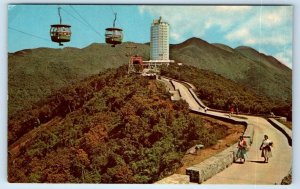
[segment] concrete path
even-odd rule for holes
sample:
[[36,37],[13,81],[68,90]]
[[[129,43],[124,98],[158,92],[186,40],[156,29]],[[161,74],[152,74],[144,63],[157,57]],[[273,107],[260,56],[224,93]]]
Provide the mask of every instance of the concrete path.
[[167,90],[170,91],[174,91],[175,90],[173,86],[171,84],[169,80],[170,79],[167,79],[163,77],[160,77],[162,78],[158,80],[162,82],[163,82],[166,87]]
[[172,94],[171,100],[173,100],[177,101],[181,99],[181,96],[180,98],[178,90],[174,90],[176,89],[174,88],[169,80],[169,79],[162,77],[160,77],[162,78],[157,80],[161,81],[166,87],[167,91]]
[[189,91],[183,84],[179,83],[180,82],[173,81],[173,83],[175,87],[175,89],[178,89],[180,91],[181,97],[184,101],[185,100],[189,105],[190,109],[199,110],[204,110],[201,108],[200,107],[196,101],[192,96]]
[[[280,184],[282,179],[287,175],[289,171],[292,166],[292,149],[284,135],[270,124],[267,120],[257,117],[248,117],[250,123],[254,125],[254,133],[253,143],[247,155],[246,163],[242,164],[235,163],[226,169],[205,182],[202,184],[276,184],[274,183]],[[263,159],[261,156],[259,148],[263,139],[263,134],[267,134],[274,143],[272,150],[273,157],[269,159],[269,163],[263,163]]]
[[[202,184],[276,184],[274,183],[280,184],[283,177],[287,175],[292,166],[292,149],[289,145],[286,137],[279,131],[271,125],[268,121],[263,118],[258,117],[246,116],[242,116],[248,118],[248,123],[254,125],[254,134],[253,143],[247,155],[246,163],[242,164],[235,163],[223,171],[214,176],[210,179]],[[267,134],[272,141],[274,142],[274,146],[272,150],[273,156],[269,161],[269,163],[262,163],[263,159],[260,155],[261,152],[259,148],[263,139],[263,134]],[[175,88],[179,90],[181,94],[182,98],[188,102],[191,109],[203,111],[187,89],[184,85],[178,82],[174,81]],[[224,116],[224,113],[215,112],[209,111],[209,113],[213,113],[216,115],[220,115]]]

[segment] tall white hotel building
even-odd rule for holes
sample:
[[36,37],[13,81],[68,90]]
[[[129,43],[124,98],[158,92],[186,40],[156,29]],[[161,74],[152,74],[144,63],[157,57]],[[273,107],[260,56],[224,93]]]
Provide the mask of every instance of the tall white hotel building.
[[151,26],[151,33],[150,52],[150,61],[152,62],[156,62],[165,63],[174,62],[169,60],[169,25],[167,22],[163,22],[161,16],[159,19],[155,20],[153,20],[153,22]]

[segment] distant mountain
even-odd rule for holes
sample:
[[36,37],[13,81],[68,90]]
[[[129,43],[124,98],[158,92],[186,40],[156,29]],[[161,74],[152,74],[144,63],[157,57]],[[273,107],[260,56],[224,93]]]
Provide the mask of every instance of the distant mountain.
[[[8,54],[8,68],[9,114],[13,114],[18,111],[24,108],[29,108],[34,103],[44,98],[53,92],[72,83],[79,81],[89,76],[97,74],[101,71],[111,68],[115,68],[128,63],[128,58],[125,54],[129,52],[129,49],[125,47],[133,43],[124,43],[113,48],[109,45],[103,44],[98,44],[94,43],[82,49],[66,47],[61,49],[42,48],[21,50],[17,52]],[[138,54],[142,55],[143,57],[148,58],[149,46],[142,44],[134,44],[138,46]]]
[[227,51],[231,53],[234,53],[234,49],[233,49],[230,47],[226,45],[218,43],[213,43],[211,44],[217,47]]
[[191,38],[180,44],[174,45],[171,46],[170,54],[170,58],[205,70],[209,70],[243,85],[251,88],[269,97],[291,102],[292,92],[292,70],[281,63],[276,59],[274,57],[263,54],[249,47],[238,47],[234,49],[222,44],[210,44],[205,41],[198,38]]
[[[8,73],[9,107],[9,115],[12,115],[18,111],[26,108],[30,109],[32,104],[46,97],[55,91],[72,83],[77,82],[89,76],[97,74],[101,71],[111,68],[115,68],[128,63],[129,59],[126,55],[130,53],[130,49],[125,47],[131,45],[137,45],[136,53],[142,56],[144,60],[149,60],[149,52],[150,48],[149,43],[141,44],[128,42],[114,47],[104,44],[92,44],[82,49],[68,47],[60,49],[43,48],[31,49],[27,49],[13,53],[8,53]],[[281,63],[273,57],[262,54],[249,47],[239,47],[235,49],[222,44],[211,44],[198,38],[191,38],[179,44],[174,45],[170,45],[170,58],[174,60],[206,70],[209,70],[243,85],[243,86],[251,88],[268,97],[291,102],[292,88],[292,70]]]
[[272,67],[276,67],[281,71],[283,70],[288,71],[288,72],[292,70],[280,62],[275,58],[271,56],[266,55],[262,53],[260,53],[254,49],[246,46],[240,46],[234,49],[239,52],[241,54],[247,58],[248,58],[256,62],[260,62],[263,63],[268,66],[272,68]]

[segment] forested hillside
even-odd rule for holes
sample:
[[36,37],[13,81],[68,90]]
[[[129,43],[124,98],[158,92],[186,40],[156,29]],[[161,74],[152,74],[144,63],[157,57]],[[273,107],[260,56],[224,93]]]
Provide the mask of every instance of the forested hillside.
[[275,99],[269,98],[254,90],[246,86],[241,85],[238,83],[207,70],[199,69],[195,67],[186,65],[180,66],[174,64],[167,67],[163,67],[161,74],[172,78],[188,82],[193,84],[196,88],[197,97],[198,96],[208,107],[222,110],[229,111],[230,107],[233,106],[238,109],[240,113],[263,114],[268,114],[272,111],[277,115],[286,116],[290,121],[292,118],[292,114],[291,110],[292,106],[291,102],[285,101],[287,102],[274,98]]
[[196,144],[212,145],[226,134],[226,129],[221,131],[222,127],[205,127],[200,118],[189,114],[188,105],[183,101],[171,102],[170,97],[161,83],[138,75],[126,75],[127,65],[120,68],[106,71],[65,88],[42,100],[30,110],[22,112],[9,120],[9,143],[8,180],[12,182],[40,182],[63,183],[67,182],[78,183],[151,183],[174,172],[180,165],[180,161],[187,149]]
[[[9,117],[21,110],[30,109],[33,104],[60,89],[66,86],[98,73],[109,68],[115,68],[128,63],[129,59],[130,50],[127,46],[137,45],[137,49],[131,52],[142,56],[144,60],[149,60],[150,45],[126,42],[113,48],[109,45],[103,44],[93,44],[82,49],[73,48],[51,49],[47,48],[27,49],[13,53],[8,53],[8,93],[9,91],[8,109]],[[218,74],[243,86],[253,90],[260,95],[271,99],[289,103],[292,103],[292,70],[286,67],[273,57],[265,55],[249,47],[239,47],[234,49],[223,44],[210,44],[203,40],[196,38],[191,38],[180,44],[171,45],[170,50],[170,58],[176,61]]]

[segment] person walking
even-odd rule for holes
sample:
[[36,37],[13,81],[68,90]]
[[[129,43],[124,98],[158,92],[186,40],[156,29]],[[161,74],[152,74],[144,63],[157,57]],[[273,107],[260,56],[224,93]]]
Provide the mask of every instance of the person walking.
[[232,105],[230,108],[229,118],[231,118],[231,117],[234,112],[234,107]]
[[261,158],[262,157],[264,158],[264,162],[267,163],[268,163],[269,158],[272,157],[272,152],[271,147],[273,147],[273,142],[269,139],[267,135],[264,135],[264,138],[260,147],[261,152],[262,150],[261,154]]
[[206,106],[204,109],[205,114],[206,113],[207,113],[208,108]]
[[235,106],[236,111],[236,115],[240,114],[239,113],[238,105]]
[[240,136],[238,144],[238,150],[236,156],[236,160],[240,160],[241,163],[245,163],[245,155],[247,151],[248,146],[246,141],[243,136]]

